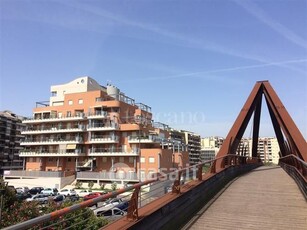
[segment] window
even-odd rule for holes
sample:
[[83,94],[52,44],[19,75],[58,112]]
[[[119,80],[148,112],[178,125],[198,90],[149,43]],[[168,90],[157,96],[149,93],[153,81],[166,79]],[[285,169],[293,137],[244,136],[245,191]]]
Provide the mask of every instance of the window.
[[149,157],[149,163],[155,163],[155,158],[153,157]]
[[102,162],[106,163],[107,161],[107,157],[102,157]]
[[57,91],[52,91],[51,94],[52,97],[56,97],[57,95]]
[[68,103],[69,105],[73,105],[73,101],[71,100],[69,100]]
[[71,117],[71,111],[67,111],[67,117]]
[[83,99],[79,99],[78,102],[79,104],[83,104]]
[[129,163],[133,163],[134,161],[134,157],[129,157]]
[[69,162],[71,162],[71,158],[70,157],[66,160]]
[[141,163],[145,163],[145,157],[141,157],[140,160]]

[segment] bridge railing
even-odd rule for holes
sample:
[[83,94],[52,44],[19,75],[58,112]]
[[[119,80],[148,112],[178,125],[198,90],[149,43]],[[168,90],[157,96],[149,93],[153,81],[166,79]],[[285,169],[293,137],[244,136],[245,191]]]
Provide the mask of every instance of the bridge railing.
[[[79,210],[83,208],[92,207],[86,211],[97,213],[97,209],[93,209],[94,205],[100,209],[99,205],[107,200],[115,197],[120,198],[128,203],[127,207],[124,211],[128,219],[135,220],[139,218],[138,213],[139,208],[168,193],[180,193],[181,186],[186,183],[193,180],[204,180],[206,173],[211,175],[217,173],[216,165],[221,163],[223,169],[232,166],[237,166],[247,164],[253,164],[258,163],[258,159],[254,158],[236,155],[229,155],[231,154],[208,161],[203,162],[189,167],[180,169],[166,174],[160,173],[153,175],[151,179],[111,192],[89,200],[78,203],[68,207],[57,210],[45,215],[37,217],[15,225],[3,229],[7,230],[28,229],[68,229],[71,227],[63,228],[68,225],[64,223],[66,219],[62,217],[68,214]],[[106,207],[103,212],[108,210]],[[115,207],[111,205],[110,209]]]
[[304,195],[306,200],[307,200],[307,162],[304,161],[296,156],[296,155],[291,154],[286,156],[279,159],[279,165],[294,179]]

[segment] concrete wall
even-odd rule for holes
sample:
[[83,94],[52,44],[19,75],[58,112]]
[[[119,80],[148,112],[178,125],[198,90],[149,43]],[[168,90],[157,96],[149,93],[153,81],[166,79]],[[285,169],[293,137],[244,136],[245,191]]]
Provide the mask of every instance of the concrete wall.
[[9,182],[9,185],[12,185],[16,187],[26,186],[30,188],[35,187],[54,188],[56,188],[61,189],[67,185],[72,183],[75,179],[75,176],[73,175],[71,176],[65,177],[59,178],[61,177],[55,178],[56,177],[51,177],[45,178],[47,177],[42,177],[30,179],[5,179],[5,181]]

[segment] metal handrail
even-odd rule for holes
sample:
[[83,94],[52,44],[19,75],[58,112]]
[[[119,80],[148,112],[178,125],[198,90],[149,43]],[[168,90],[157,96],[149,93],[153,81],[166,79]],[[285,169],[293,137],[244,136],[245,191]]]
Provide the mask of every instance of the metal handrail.
[[[107,199],[115,197],[126,192],[134,190],[130,204],[135,198],[135,196],[138,197],[138,194],[142,186],[150,184],[159,181],[163,181],[167,178],[170,177],[176,173],[176,178],[177,178],[174,182],[173,186],[173,190],[176,194],[178,190],[178,187],[180,192],[180,180],[181,180],[180,176],[182,172],[187,171],[192,168],[194,169],[197,168],[198,172],[197,174],[198,180],[201,180],[202,174],[202,167],[207,164],[211,164],[211,167],[215,165],[218,160],[222,160],[228,158],[236,158],[234,159],[243,158],[248,159],[249,157],[232,154],[227,154],[229,155],[224,156],[211,160],[206,161],[169,173],[168,174],[160,175],[155,178],[138,183],[125,188],[119,189],[113,192],[109,192],[108,194],[79,203],[50,213],[42,216],[37,217],[15,225],[4,228],[6,230],[27,229],[31,227],[60,217],[61,216],[86,207],[92,206],[98,203]],[[133,213],[137,212],[138,208],[137,206],[131,206],[134,210]],[[233,162],[230,161],[226,163],[234,163],[239,164],[244,162],[237,162],[239,161]],[[224,169],[227,166],[233,164],[228,164],[224,163]],[[215,169],[213,173],[216,173]],[[247,160],[245,163],[248,164]],[[129,213],[130,206],[128,211]]]
[[305,166],[307,166],[307,162],[306,162],[300,158],[293,154],[291,154],[280,158],[279,160],[282,160],[288,158],[294,158],[304,165]]

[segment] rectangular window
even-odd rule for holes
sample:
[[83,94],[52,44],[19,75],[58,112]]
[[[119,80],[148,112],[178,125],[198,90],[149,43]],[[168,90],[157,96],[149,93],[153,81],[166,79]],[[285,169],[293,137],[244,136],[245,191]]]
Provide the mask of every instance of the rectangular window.
[[56,97],[57,95],[57,91],[52,91],[51,94],[52,97]]
[[134,157],[129,157],[129,163],[133,163],[134,161]]
[[71,158],[70,157],[66,160],[69,162],[71,162]]
[[69,105],[73,105],[73,101],[71,100],[69,100],[68,103]]
[[102,157],[102,162],[105,163],[107,162],[107,157]]
[[141,163],[145,163],[145,157],[141,157],[140,160]]
[[149,163],[155,163],[155,158],[153,157],[149,157]]
[[79,99],[78,102],[79,104],[83,104],[83,99]]

